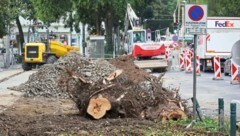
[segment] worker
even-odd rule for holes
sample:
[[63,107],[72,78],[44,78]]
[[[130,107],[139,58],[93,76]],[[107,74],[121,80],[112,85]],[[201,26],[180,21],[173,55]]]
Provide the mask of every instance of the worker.
[[141,36],[137,33],[135,37],[134,42],[143,42],[141,40]]

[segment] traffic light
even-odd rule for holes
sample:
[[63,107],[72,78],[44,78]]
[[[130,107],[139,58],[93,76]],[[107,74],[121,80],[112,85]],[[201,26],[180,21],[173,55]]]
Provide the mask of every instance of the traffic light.
[[174,33],[176,34],[178,31],[178,24],[179,26],[178,22],[175,22],[173,26]]

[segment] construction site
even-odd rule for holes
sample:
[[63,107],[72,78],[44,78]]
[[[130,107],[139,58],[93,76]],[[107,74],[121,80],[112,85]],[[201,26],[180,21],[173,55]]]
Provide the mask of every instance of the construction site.
[[220,5],[226,5],[226,3],[215,5],[215,1],[194,1],[189,0],[165,1],[110,1],[59,1],[55,3],[37,0],[9,2],[5,0],[0,6],[5,4],[10,8],[7,14],[0,12],[0,42],[0,136],[148,136],[228,136],[235,136],[239,134],[240,122],[239,111],[237,107],[239,103],[240,67],[240,17],[223,16],[214,12],[220,10],[227,15]]
[[[19,90],[22,94],[16,102],[1,112],[0,121],[0,135],[7,135],[15,136],[26,135],[116,135],[148,135],[147,130],[154,130],[157,132],[165,131],[166,124],[170,125],[169,121],[176,121],[191,118],[191,111],[187,106],[187,102],[180,97],[178,88],[169,89],[162,87],[162,79],[163,73],[158,77],[153,76],[142,69],[137,68],[134,64],[134,59],[130,56],[122,56],[108,61],[100,59],[98,60],[91,60],[73,52],[61,58],[53,64],[47,64],[43,66],[37,71],[30,75],[29,79],[24,83],[17,86],[7,87],[11,90],[16,90],[9,95],[13,97]],[[169,128],[172,132],[176,129],[181,129],[184,135],[215,135],[210,132],[192,129],[186,129],[187,126],[182,126],[174,125]],[[220,132],[216,135],[223,135]]]

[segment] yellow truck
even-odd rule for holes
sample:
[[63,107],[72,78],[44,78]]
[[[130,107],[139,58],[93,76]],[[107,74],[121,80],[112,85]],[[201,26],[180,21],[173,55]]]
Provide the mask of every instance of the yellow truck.
[[67,54],[72,51],[79,51],[79,48],[67,45],[62,45],[62,43],[58,41],[51,41],[50,39],[49,43],[36,43],[38,42],[29,43],[25,44],[24,49],[22,66],[23,70],[27,71],[30,70],[38,65],[49,64],[53,64],[58,58]]

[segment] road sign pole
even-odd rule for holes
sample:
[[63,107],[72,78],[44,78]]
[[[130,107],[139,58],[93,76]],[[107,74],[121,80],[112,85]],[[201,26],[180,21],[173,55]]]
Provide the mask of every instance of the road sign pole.
[[194,56],[193,61],[194,59],[193,66],[193,120],[196,120],[196,52],[197,40],[197,36],[195,33],[194,38]]

